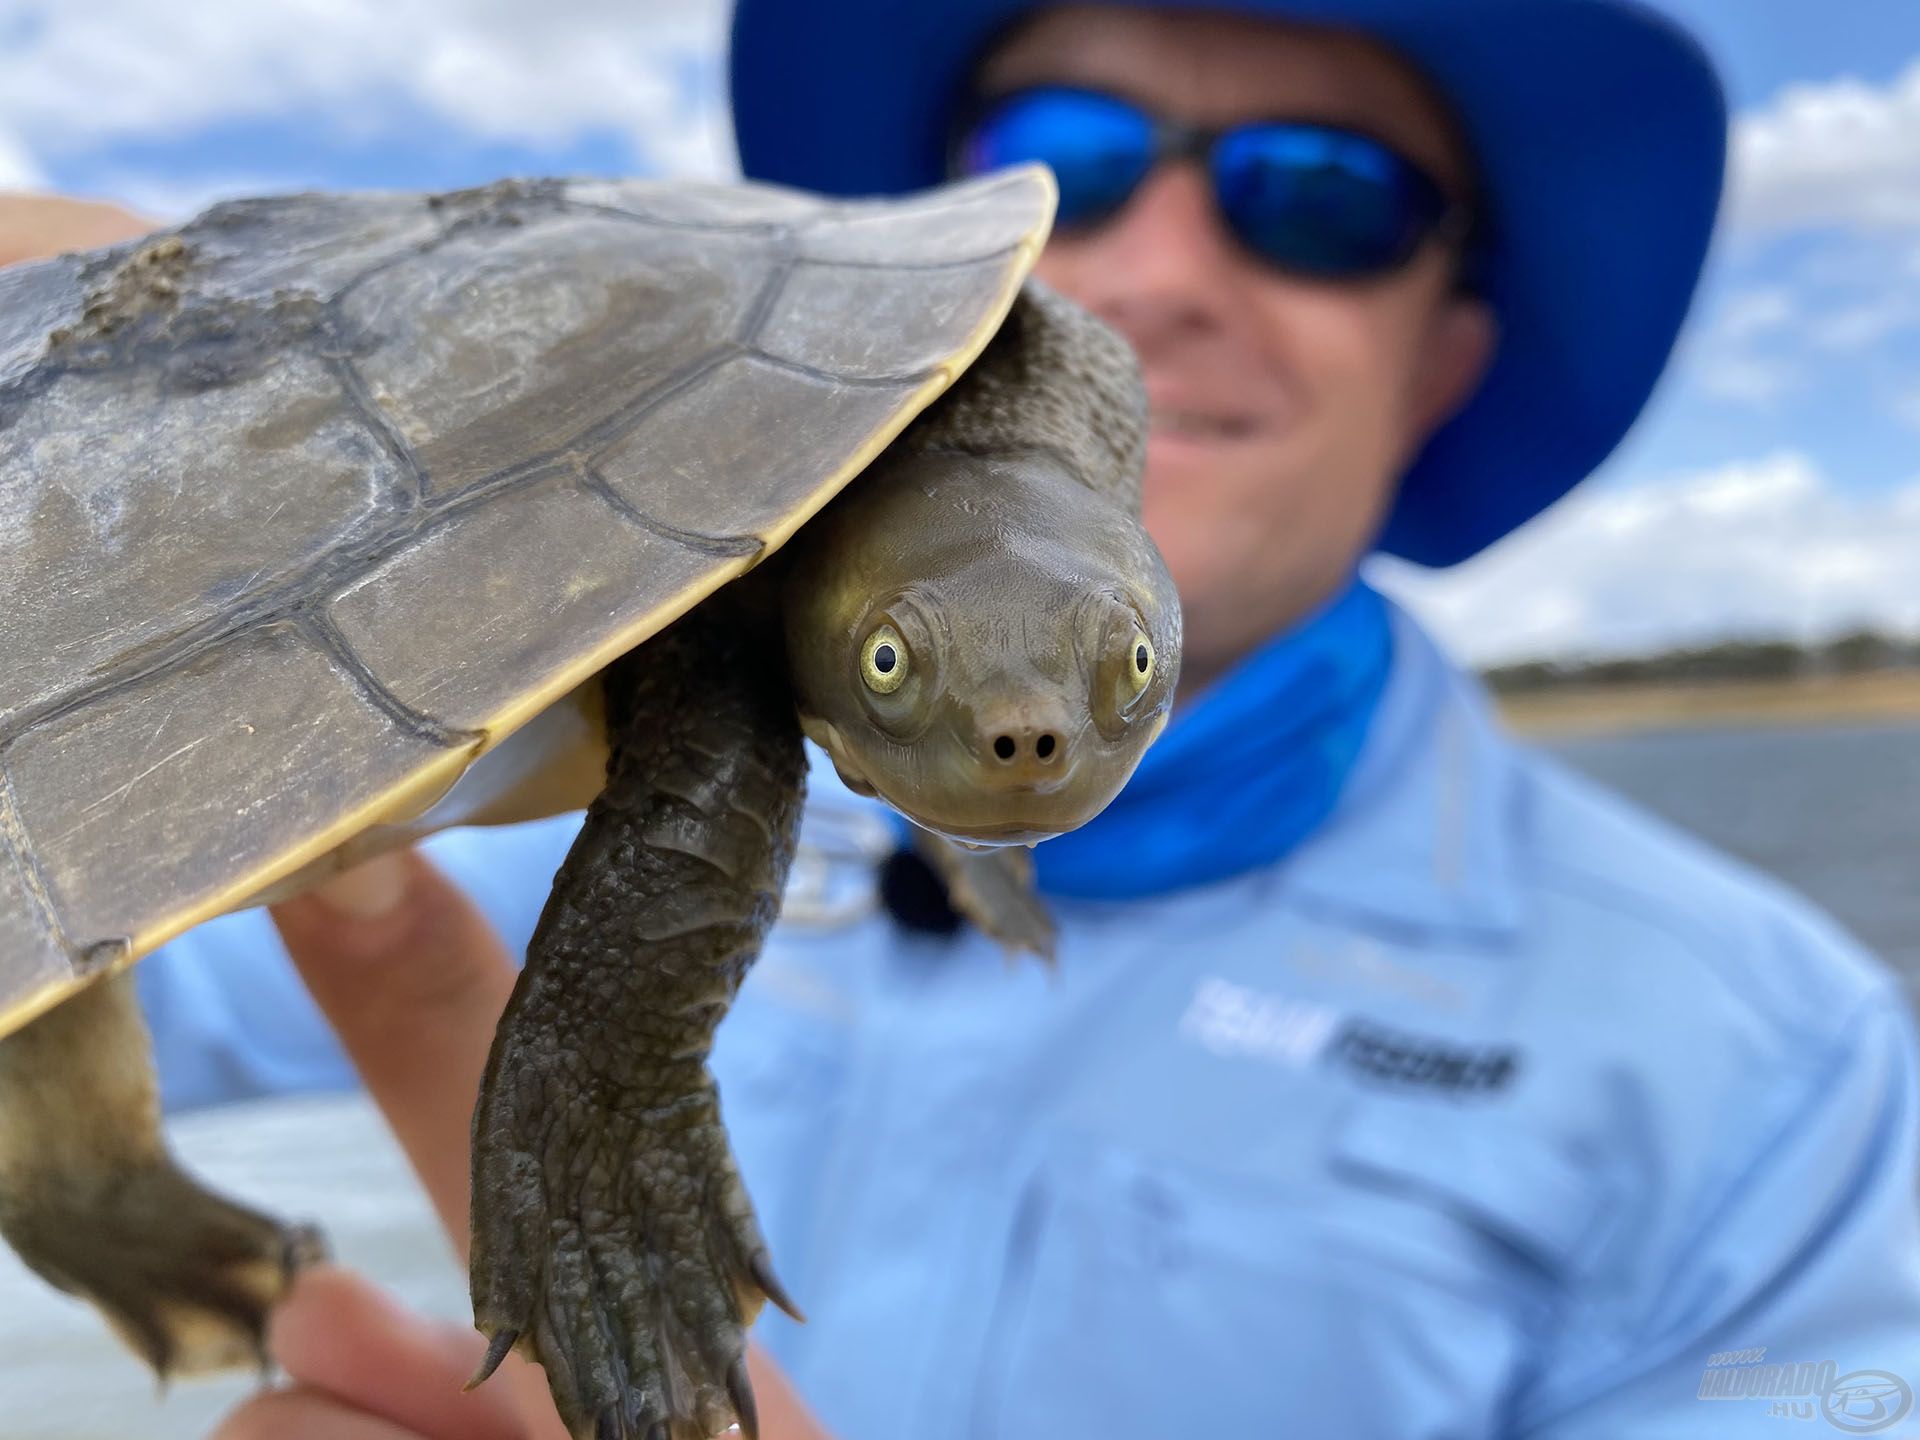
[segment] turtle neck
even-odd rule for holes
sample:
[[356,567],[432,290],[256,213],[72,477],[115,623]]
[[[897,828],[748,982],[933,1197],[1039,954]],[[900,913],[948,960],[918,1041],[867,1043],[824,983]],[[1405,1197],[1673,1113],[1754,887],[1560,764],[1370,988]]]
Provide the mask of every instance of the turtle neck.
[[1358,756],[1385,687],[1393,650],[1389,612],[1380,595],[1356,576],[1335,597],[1248,656],[1193,698],[1178,705],[1164,735],[1147,753],[1121,794],[1099,816],[1077,830],[1035,847],[1039,889],[1052,895],[1088,899],[1133,899],[1215,882],[1279,860],[1316,829],[1333,809]]

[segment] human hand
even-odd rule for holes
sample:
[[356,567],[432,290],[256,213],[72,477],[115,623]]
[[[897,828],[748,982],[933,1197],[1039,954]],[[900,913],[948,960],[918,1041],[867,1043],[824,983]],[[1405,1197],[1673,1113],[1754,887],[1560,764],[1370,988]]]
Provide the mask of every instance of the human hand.
[[[268,1346],[291,1383],[257,1395],[229,1416],[211,1440],[566,1440],[534,1367],[520,1365],[522,1384],[511,1388],[496,1382],[465,1393],[461,1387],[477,1366],[485,1347],[482,1337],[468,1325],[428,1319],[412,1313],[353,1272],[334,1266],[316,1266],[302,1273],[289,1297],[275,1310]],[[777,1373],[750,1350],[749,1365],[760,1404],[763,1434],[770,1440],[824,1440]]]
[[273,1314],[268,1337],[269,1349],[291,1382],[256,1395],[224,1420],[211,1440],[565,1440],[565,1433],[549,1404],[545,1418],[531,1413],[524,1401],[538,1392],[495,1383],[466,1393],[460,1388],[479,1362],[485,1342],[469,1325],[427,1319],[408,1310],[352,1271],[331,1265],[307,1268]]
[[[298,968],[399,1140],[463,1260],[467,1250],[470,1118],[493,1032],[516,977],[505,948],[479,911],[423,857],[407,852],[371,861],[319,890],[275,906],[271,914]],[[273,1318],[268,1347],[293,1383],[255,1397],[227,1419],[216,1440],[567,1440],[539,1369],[510,1354],[494,1380],[470,1393],[460,1393],[485,1349],[478,1332],[411,1314],[358,1277],[335,1267],[318,1267],[302,1275]],[[764,1440],[828,1440],[765,1357],[750,1347],[749,1366]]]
[[156,229],[157,222],[110,203],[57,195],[0,195],[0,266],[116,243]]

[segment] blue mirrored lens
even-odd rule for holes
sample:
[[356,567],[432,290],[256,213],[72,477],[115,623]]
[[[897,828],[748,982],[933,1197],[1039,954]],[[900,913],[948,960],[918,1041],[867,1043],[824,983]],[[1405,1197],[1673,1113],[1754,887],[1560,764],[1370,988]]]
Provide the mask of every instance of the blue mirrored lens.
[[1155,162],[1152,119],[1137,109],[1111,97],[1076,90],[1048,88],[1022,92],[992,106],[967,135],[960,148],[957,162],[962,173],[971,174],[1036,160],[1052,168],[1061,191],[1057,223],[1063,226],[1091,223],[1111,214],[1123,205]]
[[1222,136],[1212,151],[1211,162],[1218,203],[1232,231],[1254,252],[1279,267],[1317,276],[1350,277],[1383,272],[1404,262],[1445,211],[1446,201],[1424,175],[1383,145],[1364,136],[1312,126],[1271,124],[1239,127]]

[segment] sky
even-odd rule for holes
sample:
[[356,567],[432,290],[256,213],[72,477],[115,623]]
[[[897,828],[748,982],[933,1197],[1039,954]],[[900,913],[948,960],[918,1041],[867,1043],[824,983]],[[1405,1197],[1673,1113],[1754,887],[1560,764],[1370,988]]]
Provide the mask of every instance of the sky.
[[[1737,636],[1821,637],[1864,624],[1920,637],[1920,0],[1656,0],[1700,37],[1722,72],[1735,113],[1730,186],[1708,271],[1673,362],[1640,424],[1598,474],[1559,507],[1467,564],[1442,573],[1384,564],[1373,572],[1466,658],[1479,663],[1630,652]],[[514,173],[733,175],[722,79],[724,0],[175,0],[0,0],[0,186],[100,195],[174,221],[223,196],[307,188],[450,188]]]

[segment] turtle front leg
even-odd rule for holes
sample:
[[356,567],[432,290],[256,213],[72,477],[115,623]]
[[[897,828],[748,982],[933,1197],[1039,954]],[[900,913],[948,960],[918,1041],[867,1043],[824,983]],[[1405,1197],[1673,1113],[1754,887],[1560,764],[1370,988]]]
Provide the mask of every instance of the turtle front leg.
[[516,1344],[545,1367],[553,1397],[572,1434],[590,1440],[704,1440],[735,1421],[751,1437],[755,1418],[744,1362],[745,1332],[766,1297],[788,1309],[731,1154],[706,1060],[712,1036],[775,916],[791,859],[804,781],[804,758],[781,654],[718,596],[608,672],[609,779],[560,872],[492,1049],[475,1118],[471,1277],[477,1325],[491,1342],[478,1382]]
[[117,1333],[163,1377],[267,1362],[264,1341],[267,1315],[301,1265],[324,1255],[316,1229],[277,1221],[210,1192],[177,1166],[161,1138],[151,1047],[130,974],[99,981],[0,1042],[0,1231],[28,1266],[54,1286],[94,1303]]
[[913,832],[913,846],[946,888],[948,900],[954,911],[1003,947],[1010,961],[1022,951],[1032,952],[1050,971],[1056,965],[1056,934],[1053,921],[1034,886],[1034,867],[1030,850],[1019,846],[977,851],[915,825]]

